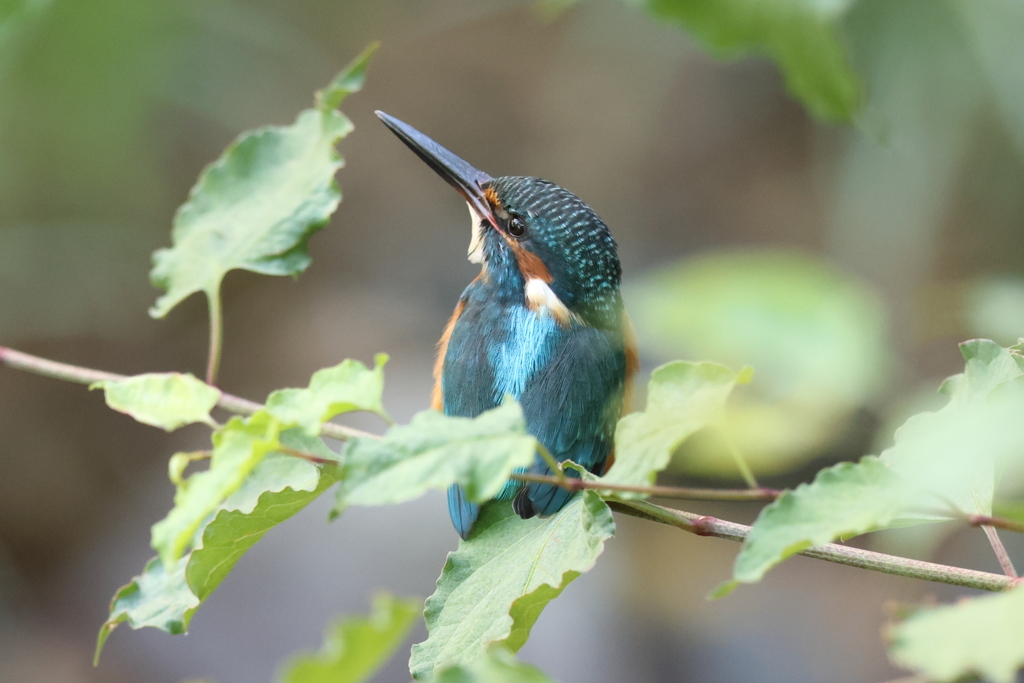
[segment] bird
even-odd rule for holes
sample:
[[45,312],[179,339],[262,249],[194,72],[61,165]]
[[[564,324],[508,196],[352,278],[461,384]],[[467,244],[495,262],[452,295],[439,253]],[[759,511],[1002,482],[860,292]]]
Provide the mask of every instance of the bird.
[[[527,430],[560,462],[569,460],[600,476],[612,465],[616,422],[629,407],[638,359],[633,332],[620,293],[621,267],[614,238],[601,218],[576,195],[549,181],[527,176],[489,176],[411,126],[379,110],[375,112],[382,122],[466,200],[472,218],[468,259],[482,269],[462,293],[438,343],[431,407],[450,416],[473,417],[501,405],[508,395],[521,404]],[[576,492],[550,483],[524,483],[510,478],[495,499],[512,501],[513,510],[523,519],[551,516],[563,508]],[[467,540],[481,509],[457,483],[448,488],[448,508],[456,531]],[[515,471],[552,475],[546,460],[538,453],[532,466]],[[576,470],[566,469],[566,476],[578,477]]]

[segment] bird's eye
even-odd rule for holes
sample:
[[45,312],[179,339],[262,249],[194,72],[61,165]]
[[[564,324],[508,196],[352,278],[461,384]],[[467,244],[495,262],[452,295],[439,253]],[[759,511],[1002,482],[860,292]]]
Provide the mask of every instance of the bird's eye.
[[519,216],[513,216],[508,223],[508,230],[509,234],[515,237],[521,237],[525,235],[526,231],[526,224]]

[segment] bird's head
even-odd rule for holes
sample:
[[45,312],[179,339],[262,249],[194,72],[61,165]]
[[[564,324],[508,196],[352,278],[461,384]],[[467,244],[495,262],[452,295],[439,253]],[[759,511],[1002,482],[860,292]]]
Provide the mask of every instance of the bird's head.
[[424,161],[456,189],[468,203],[472,219],[469,260],[482,265],[484,276],[509,297],[517,297],[535,309],[546,308],[563,322],[574,320],[600,327],[619,326],[621,311],[619,288],[621,270],[615,243],[607,227],[591,208],[572,193],[551,182],[532,177],[507,176],[492,178],[410,126],[382,112],[376,112],[382,121]]

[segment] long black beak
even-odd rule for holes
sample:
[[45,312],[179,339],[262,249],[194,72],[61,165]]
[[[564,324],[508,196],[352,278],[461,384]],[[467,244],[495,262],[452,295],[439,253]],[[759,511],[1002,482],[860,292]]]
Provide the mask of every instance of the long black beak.
[[484,217],[497,228],[497,223],[490,205],[484,194],[484,186],[492,180],[491,176],[477,169],[464,160],[422,133],[405,123],[379,110],[376,114],[389,129],[393,132],[419,157],[458,191],[480,216]]

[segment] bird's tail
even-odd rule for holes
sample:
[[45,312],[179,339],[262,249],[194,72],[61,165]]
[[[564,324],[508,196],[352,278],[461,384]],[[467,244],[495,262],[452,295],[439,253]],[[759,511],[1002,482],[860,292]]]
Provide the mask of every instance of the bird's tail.
[[[513,509],[522,519],[528,519],[536,515],[546,517],[555,514],[571,499],[575,492],[556,485],[534,483],[526,486],[520,490],[513,501]],[[565,476],[578,479],[580,473],[571,469],[566,469]],[[551,475],[550,470],[545,467],[541,474]]]
[[457,531],[462,538],[466,540],[479,514],[480,506],[467,500],[463,488],[456,484],[452,484],[448,490],[448,503],[451,519]]

